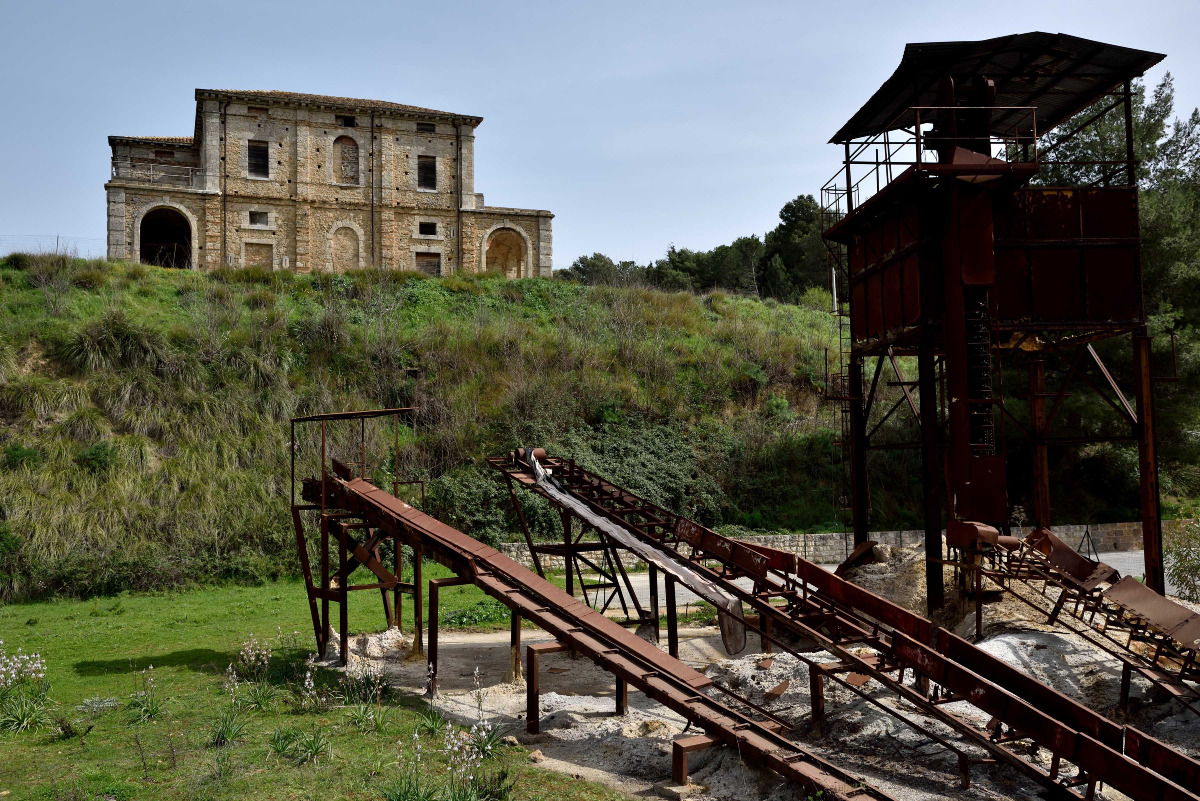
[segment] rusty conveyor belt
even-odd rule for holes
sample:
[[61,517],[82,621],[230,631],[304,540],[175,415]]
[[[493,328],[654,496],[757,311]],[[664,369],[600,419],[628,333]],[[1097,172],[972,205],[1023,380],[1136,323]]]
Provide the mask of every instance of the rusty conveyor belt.
[[[1197,660],[1200,634],[1200,614],[1154,592],[1132,577],[1122,578],[1112,566],[1085,558],[1047,529],[1039,529],[1024,539],[1016,551],[997,561],[996,569],[983,571],[1014,597],[1048,616],[1049,621],[1070,630],[1123,663],[1121,696],[1122,706],[1128,702],[1130,675],[1135,673],[1156,686],[1193,713],[1200,714],[1200,691],[1187,682],[1200,681],[1200,664]],[[1050,587],[1058,588],[1058,598],[1050,599],[1047,592]],[[1079,622],[1074,625],[1064,622],[1064,614]],[[1018,591],[1021,586],[1030,588],[1028,594]]]
[[[1200,800],[1200,763],[1133,728],[1118,725],[923,618],[842,579],[797,555],[734,541],[650,503],[567,460],[547,457],[541,463],[551,468],[561,484],[594,509],[673,556],[690,559],[699,571],[714,561],[718,566],[705,574],[762,615],[762,635],[812,667],[814,662],[771,634],[785,631],[816,642],[854,672],[870,677],[918,708],[921,715],[940,721],[996,759],[1057,790],[1078,797],[1090,797],[1098,782],[1110,785],[1136,801]],[[962,700],[993,717],[985,732],[943,707]],[[511,458],[489,459],[492,466],[536,492],[526,468]],[[909,669],[938,687],[930,698],[888,674],[899,668]],[[1048,769],[1028,756],[1042,746],[1053,756]],[[756,586],[747,592],[732,581],[739,576],[751,576]],[[1063,774],[1063,761],[1079,768],[1077,777]]]
[[305,480],[303,495],[310,503],[320,503],[323,486],[325,508],[336,507],[438,561],[585,656],[736,750],[749,763],[762,766],[822,797],[833,799],[890,799],[886,794],[867,786],[854,776],[804,749],[766,725],[715,700],[703,691],[713,687],[710,679],[603,616],[503,554],[421,512],[365,480],[326,476],[324,481]]

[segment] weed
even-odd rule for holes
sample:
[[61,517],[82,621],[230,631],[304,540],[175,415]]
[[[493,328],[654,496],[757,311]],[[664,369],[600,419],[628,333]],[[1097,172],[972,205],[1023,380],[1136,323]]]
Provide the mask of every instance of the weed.
[[273,707],[280,691],[275,686],[263,681],[250,683],[238,700],[238,705],[245,710],[257,710],[264,711]]
[[310,763],[317,764],[321,758],[331,754],[331,744],[329,739],[321,729],[315,729],[310,732],[300,732],[296,738],[292,748],[292,756],[295,762],[300,765]]
[[347,702],[357,702],[361,704],[372,704],[380,702],[389,688],[378,665],[364,660],[357,660],[347,667],[340,680],[343,696]]
[[373,731],[380,734],[385,734],[390,722],[391,714],[389,710],[381,706],[372,706],[365,704],[356,704],[348,709],[346,720],[363,734]]
[[265,678],[270,666],[271,653],[269,648],[260,642],[251,634],[250,638],[243,643],[231,666],[239,679],[260,682]]
[[91,473],[102,473],[108,471],[116,461],[116,450],[110,442],[100,442],[80,452],[75,459],[76,463],[83,469]]
[[15,470],[23,468],[28,469],[36,469],[42,464],[43,458],[42,454],[37,448],[25,447],[18,443],[13,442],[5,446],[0,464],[6,469]]
[[446,730],[449,726],[449,721],[441,711],[435,706],[431,705],[420,712],[416,726],[416,732],[427,735],[434,736]]
[[131,695],[128,708],[133,711],[133,720],[137,723],[144,723],[161,718],[166,710],[166,704],[157,691],[153,665],[149,666],[140,672],[140,688]]
[[53,723],[47,711],[44,699],[24,692],[17,692],[10,695],[0,702],[0,731],[13,732],[20,732],[39,729]]
[[240,740],[244,735],[247,725],[247,721],[236,707],[230,706],[220,711],[211,724],[208,740],[209,747],[216,748],[226,747]]
[[283,727],[273,731],[268,741],[268,750],[274,756],[280,759],[289,761],[293,759],[293,751],[295,744],[301,733],[299,729],[292,727]]

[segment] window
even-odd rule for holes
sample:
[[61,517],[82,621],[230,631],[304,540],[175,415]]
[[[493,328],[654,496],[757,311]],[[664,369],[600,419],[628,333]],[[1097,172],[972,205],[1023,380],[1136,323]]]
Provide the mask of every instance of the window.
[[251,140],[248,144],[248,174],[252,177],[269,178],[269,150],[267,142]]
[[269,224],[269,219],[268,212],[264,211],[249,211],[249,225],[254,226],[267,227]]
[[268,110],[266,107],[256,106],[249,106],[247,109],[249,115],[260,116],[268,116]]
[[415,262],[417,270],[431,276],[439,276],[440,272],[441,254],[437,253],[417,252],[415,255]]
[[437,236],[437,222],[418,222],[418,233],[423,236]]
[[436,133],[436,124],[432,123],[419,122],[415,124],[417,132],[428,133]]
[[418,179],[417,184],[419,189],[437,189],[437,182],[436,156],[418,156]]
[[336,183],[357,185],[359,181],[359,148],[357,142],[349,136],[340,136],[334,142],[334,154],[333,165]]
[[342,127],[352,128],[356,126],[356,121],[354,116],[348,115],[336,115],[335,118],[337,124]]

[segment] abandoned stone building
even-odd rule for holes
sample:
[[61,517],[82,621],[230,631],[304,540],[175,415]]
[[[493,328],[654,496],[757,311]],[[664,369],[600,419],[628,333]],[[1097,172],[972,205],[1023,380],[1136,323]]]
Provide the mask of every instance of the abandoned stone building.
[[486,206],[474,187],[474,132],[482,118],[387,102],[272,91],[225,91],[197,89],[195,133],[188,137],[111,136],[111,177],[107,184],[108,256],[164,266],[202,268],[258,266],[302,272],[376,267],[443,275],[458,272],[500,271],[510,277],[548,276],[552,268],[551,212]]

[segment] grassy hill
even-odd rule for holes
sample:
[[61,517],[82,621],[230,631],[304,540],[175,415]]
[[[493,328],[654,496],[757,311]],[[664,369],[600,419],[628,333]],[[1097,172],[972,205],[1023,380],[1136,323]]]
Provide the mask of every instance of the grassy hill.
[[[709,523],[785,529],[822,528],[834,519],[829,467],[832,409],[823,409],[817,390],[835,333],[832,317],[821,310],[736,297],[583,286],[551,278],[508,281],[495,276],[433,278],[398,272],[304,275],[252,270],[203,273],[16,253],[0,262],[0,589],[8,599],[170,587],[211,580],[250,580],[294,573],[288,513],[288,419],[294,415],[382,406],[418,406],[416,425],[401,446],[402,477],[427,480],[431,513],[486,541],[510,537],[516,529],[502,484],[480,463],[483,457],[532,443],[563,453],[661,503]],[[532,526],[548,533],[556,523],[547,509],[530,509]]]

